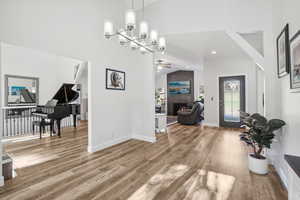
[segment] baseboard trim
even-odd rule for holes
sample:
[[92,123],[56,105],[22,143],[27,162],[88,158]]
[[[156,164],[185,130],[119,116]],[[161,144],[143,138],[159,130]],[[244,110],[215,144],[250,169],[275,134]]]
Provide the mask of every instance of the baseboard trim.
[[148,142],[153,143],[157,142],[156,141],[156,137],[151,137],[135,134],[131,137],[127,136],[127,137],[120,138],[109,141],[95,146],[88,146],[88,152],[92,153],[105,149],[114,145],[116,145],[129,140],[132,139],[134,139]]
[[153,143],[157,142],[156,141],[156,137],[154,136],[155,137],[151,137],[135,134],[131,137],[134,139],[148,142]]
[[284,166],[281,165],[284,164],[282,165],[287,164],[288,167],[288,164],[284,162],[287,162],[285,161],[281,162],[283,164],[280,164],[280,162],[276,162],[278,160],[274,160],[272,163],[273,167],[274,165],[275,170],[280,178],[281,181],[286,188],[287,190],[288,188],[288,180],[286,172],[285,174]]
[[0,187],[4,186],[4,177],[2,176],[0,176]]
[[168,124],[166,125],[169,126],[179,123],[178,122],[178,121],[174,121],[176,122],[172,122]]
[[95,146],[88,146],[88,152],[93,153],[104,149],[123,142],[127,141],[131,139],[128,135],[127,137],[120,138],[111,140],[111,141],[106,142]]
[[282,168],[280,166],[279,169],[276,170],[281,180],[281,181],[286,188],[287,190],[288,186],[287,177],[284,172]]

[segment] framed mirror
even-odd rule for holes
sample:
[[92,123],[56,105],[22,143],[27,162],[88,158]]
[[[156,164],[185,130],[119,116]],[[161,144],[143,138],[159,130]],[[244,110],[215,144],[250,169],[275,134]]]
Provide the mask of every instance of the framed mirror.
[[8,106],[19,106],[34,105],[38,105],[39,101],[39,78],[33,77],[20,76],[12,75],[5,75],[5,105]]

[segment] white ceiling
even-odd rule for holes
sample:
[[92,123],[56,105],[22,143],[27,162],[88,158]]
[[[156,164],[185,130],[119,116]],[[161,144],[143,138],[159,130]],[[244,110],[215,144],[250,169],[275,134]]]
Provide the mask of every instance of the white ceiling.
[[180,70],[191,71],[202,71],[203,69],[203,65],[199,63],[190,63],[187,61],[173,56],[169,54],[162,55],[158,54],[156,54],[155,58],[156,62],[156,64],[158,60],[162,60],[162,63],[168,64],[168,67],[164,67],[164,65],[161,65],[157,64],[156,67],[160,66],[162,67],[159,71],[157,68],[156,74],[159,75],[165,74]]
[[[215,59],[235,57],[235,58],[240,57],[248,57],[237,44],[223,31],[211,31],[209,32],[191,33],[166,35],[167,43],[167,53],[179,58],[183,59],[191,63],[201,63],[205,59]],[[211,51],[216,51],[218,54],[212,55]]]
[[[138,9],[137,10],[142,8],[142,4],[143,0],[134,0],[134,9]],[[150,5],[155,2],[159,0],[144,0],[145,2],[145,7]],[[126,4],[128,7],[129,8],[131,8],[132,2],[132,0],[125,0]]]
[[[157,67],[156,74],[158,76],[165,74],[166,74],[180,70],[191,71],[197,70],[196,69],[190,66],[186,65],[179,64],[175,61],[171,60],[164,60],[170,63],[171,64],[169,68],[161,67],[163,68],[159,69]],[[155,66],[158,67],[158,65]],[[200,66],[199,69],[200,71]]]

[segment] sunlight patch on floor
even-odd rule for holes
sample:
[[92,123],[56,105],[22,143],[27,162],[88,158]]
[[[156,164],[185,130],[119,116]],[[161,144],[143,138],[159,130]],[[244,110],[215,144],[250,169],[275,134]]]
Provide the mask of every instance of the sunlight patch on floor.
[[39,164],[55,159],[59,158],[59,156],[55,154],[45,154],[34,153],[32,154],[13,157],[12,155],[14,167],[16,169],[28,167]]
[[161,190],[168,187],[169,186],[177,179],[185,174],[189,169],[189,167],[185,165],[175,165],[166,169],[166,168],[162,169],[160,172],[155,175],[145,184],[140,188],[132,195],[127,199],[130,200],[138,200],[145,199],[150,200],[154,198],[158,193]]
[[196,172],[192,177],[190,177],[180,190],[179,190],[175,196],[184,196],[183,200],[194,200],[198,199],[205,200],[227,200],[233,187],[235,181],[235,177],[223,174],[210,171],[203,170],[201,169]]

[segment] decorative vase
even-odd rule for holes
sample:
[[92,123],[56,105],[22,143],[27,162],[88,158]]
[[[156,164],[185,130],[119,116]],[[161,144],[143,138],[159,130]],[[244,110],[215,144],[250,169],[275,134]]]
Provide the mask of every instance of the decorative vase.
[[248,166],[250,171],[257,174],[264,175],[268,173],[268,161],[265,157],[265,159],[259,159],[254,157],[253,154],[248,154],[248,164],[249,164]]

